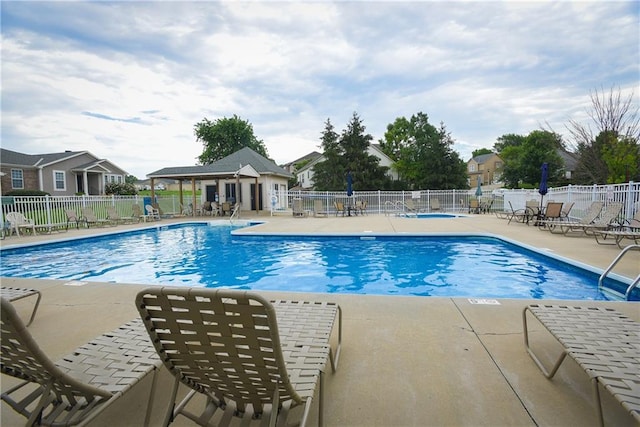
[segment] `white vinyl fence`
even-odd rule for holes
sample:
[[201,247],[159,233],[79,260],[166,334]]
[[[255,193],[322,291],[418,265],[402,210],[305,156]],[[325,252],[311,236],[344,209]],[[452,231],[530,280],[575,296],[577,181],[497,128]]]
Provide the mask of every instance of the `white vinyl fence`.
[[[467,190],[376,191],[356,192],[349,198],[344,192],[285,191],[269,194],[270,203],[265,210],[266,214],[290,213],[295,199],[300,199],[304,210],[314,211],[316,200],[320,200],[324,211],[335,214],[335,202],[341,201],[346,205],[354,206],[356,201],[366,202],[366,214],[394,215],[407,211],[411,208],[424,212],[433,212],[432,207],[439,207],[439,212],[458,212],[467,213],[470,200],[477,198],[475,189]],[[144,196],[3,196],[1,200],[2,218],[2,227],[5,227],[5,214],[15,211],[22,213],[41,227],[65,227],[67,222],[65,210],[70,209],[80,215],[83,207],[91,207],[98,218],[106,218],[106,207],[114,207],[119,214],[124,217],[131,216],[134,203],[144,209],[145,204],[151,204],[151,198]],[[549,201],[574,202],[571,217],[580,218],[593,201],[601,201],[605,203],[620,202],[624,205],[620,218],[631,219],[640,208],[640,183],[629,182],[624,184],[583,186],[569,186],[549,189],[548,193],[542,200],[543,205]],[[526,201],[534,199],[541,203],[541,197],[537,190],[501,190],[485,191],[479,198],[486,203],[490,201],[491,211],[510,210],[509,202],[514,209],[524,208]],[[161,212],[169,215],[173,214],[198,212],[198,206],[194,209],[188,205],[184,208],[180,205],[178,196],[161,197],[157,195],[153,202],[159,205]]]

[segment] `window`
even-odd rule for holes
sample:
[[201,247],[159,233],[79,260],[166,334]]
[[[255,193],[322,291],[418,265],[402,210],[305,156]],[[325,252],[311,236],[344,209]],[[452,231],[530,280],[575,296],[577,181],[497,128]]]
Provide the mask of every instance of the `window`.
[[104,182],[105,184],[114,183],[123,183],[123,176],[121,175],[109,174],[105,174],[104,177]]
[[54,183],[54,190],[59,191],[64,191],[66,190],[66,186],[65,173],[64,171],[53,171]]
[[475,163],[471,163],[470,165],[469,163],[469,172],[475,172],[476,170],[476,165]]
[[12,188],[15,189],[24,189],[24,187],[23,170],[19,169],[12,169],[11,172]]

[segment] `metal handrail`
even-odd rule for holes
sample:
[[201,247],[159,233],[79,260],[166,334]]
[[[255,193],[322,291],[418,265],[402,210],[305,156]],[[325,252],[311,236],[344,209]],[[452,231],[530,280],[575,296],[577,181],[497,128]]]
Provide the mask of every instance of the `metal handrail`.
[[[622,250],[609,266],[601,275],[598,282],[598,290],[603,289],[603,282],[607,275],[611,272],[614,267],[624,256],[628,252],[632,250],[640,250],[640,245],[634,244],[626,247]],[[631,293],[640,283],[640,275],[638,275],[632,283],[628,287],[625,293],[625,300],[628,301]]]
[[234,217],[237,216],[238,219],[240,216],[240,203],[236,203],[232,212],[230,216],[229,221],[232,223]]

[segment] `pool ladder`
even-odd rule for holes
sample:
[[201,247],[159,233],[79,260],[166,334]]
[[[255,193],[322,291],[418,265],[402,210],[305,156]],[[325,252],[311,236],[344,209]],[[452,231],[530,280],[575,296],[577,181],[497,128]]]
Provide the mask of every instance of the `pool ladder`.
[[[601,275],[598,282],[598,290],[602,290],[604,288],[603,285],[604,280],[614,267],[624,256],[628,252],[634,250],[640,250],[640,245],[634,244],[635,245],[630,245],[624,248],[620,253],[613,261],[609,266]],[[635,279],[628,287],[623,298],[628,301],[630,297],[630,295],[634,288],[636,288],[640,282],[640,273]]]

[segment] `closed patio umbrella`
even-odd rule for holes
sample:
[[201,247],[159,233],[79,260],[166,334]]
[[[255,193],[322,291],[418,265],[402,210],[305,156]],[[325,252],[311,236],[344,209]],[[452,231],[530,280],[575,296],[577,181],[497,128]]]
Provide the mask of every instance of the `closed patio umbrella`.
[[540,208],[540,212],[542,212],[543,203],[543,199],[546,194],[547,194],[548,190],[547,182],[548,180],[548,162],[547,164],[546,162],[542,164],[541,169],[542,173],[541,174],[541,179],[538,191],[541,196]]
[[347,188],[346,193],[347,191],[347,196],[350,197],[353,195],[353,190],[352,188],[353,184],[353,180],[351,172],[349,171],[347,174]]
[[482,191],[480,178],[478,176],[477,186],[475,194],[477,197],[481,197],[482,195]]

